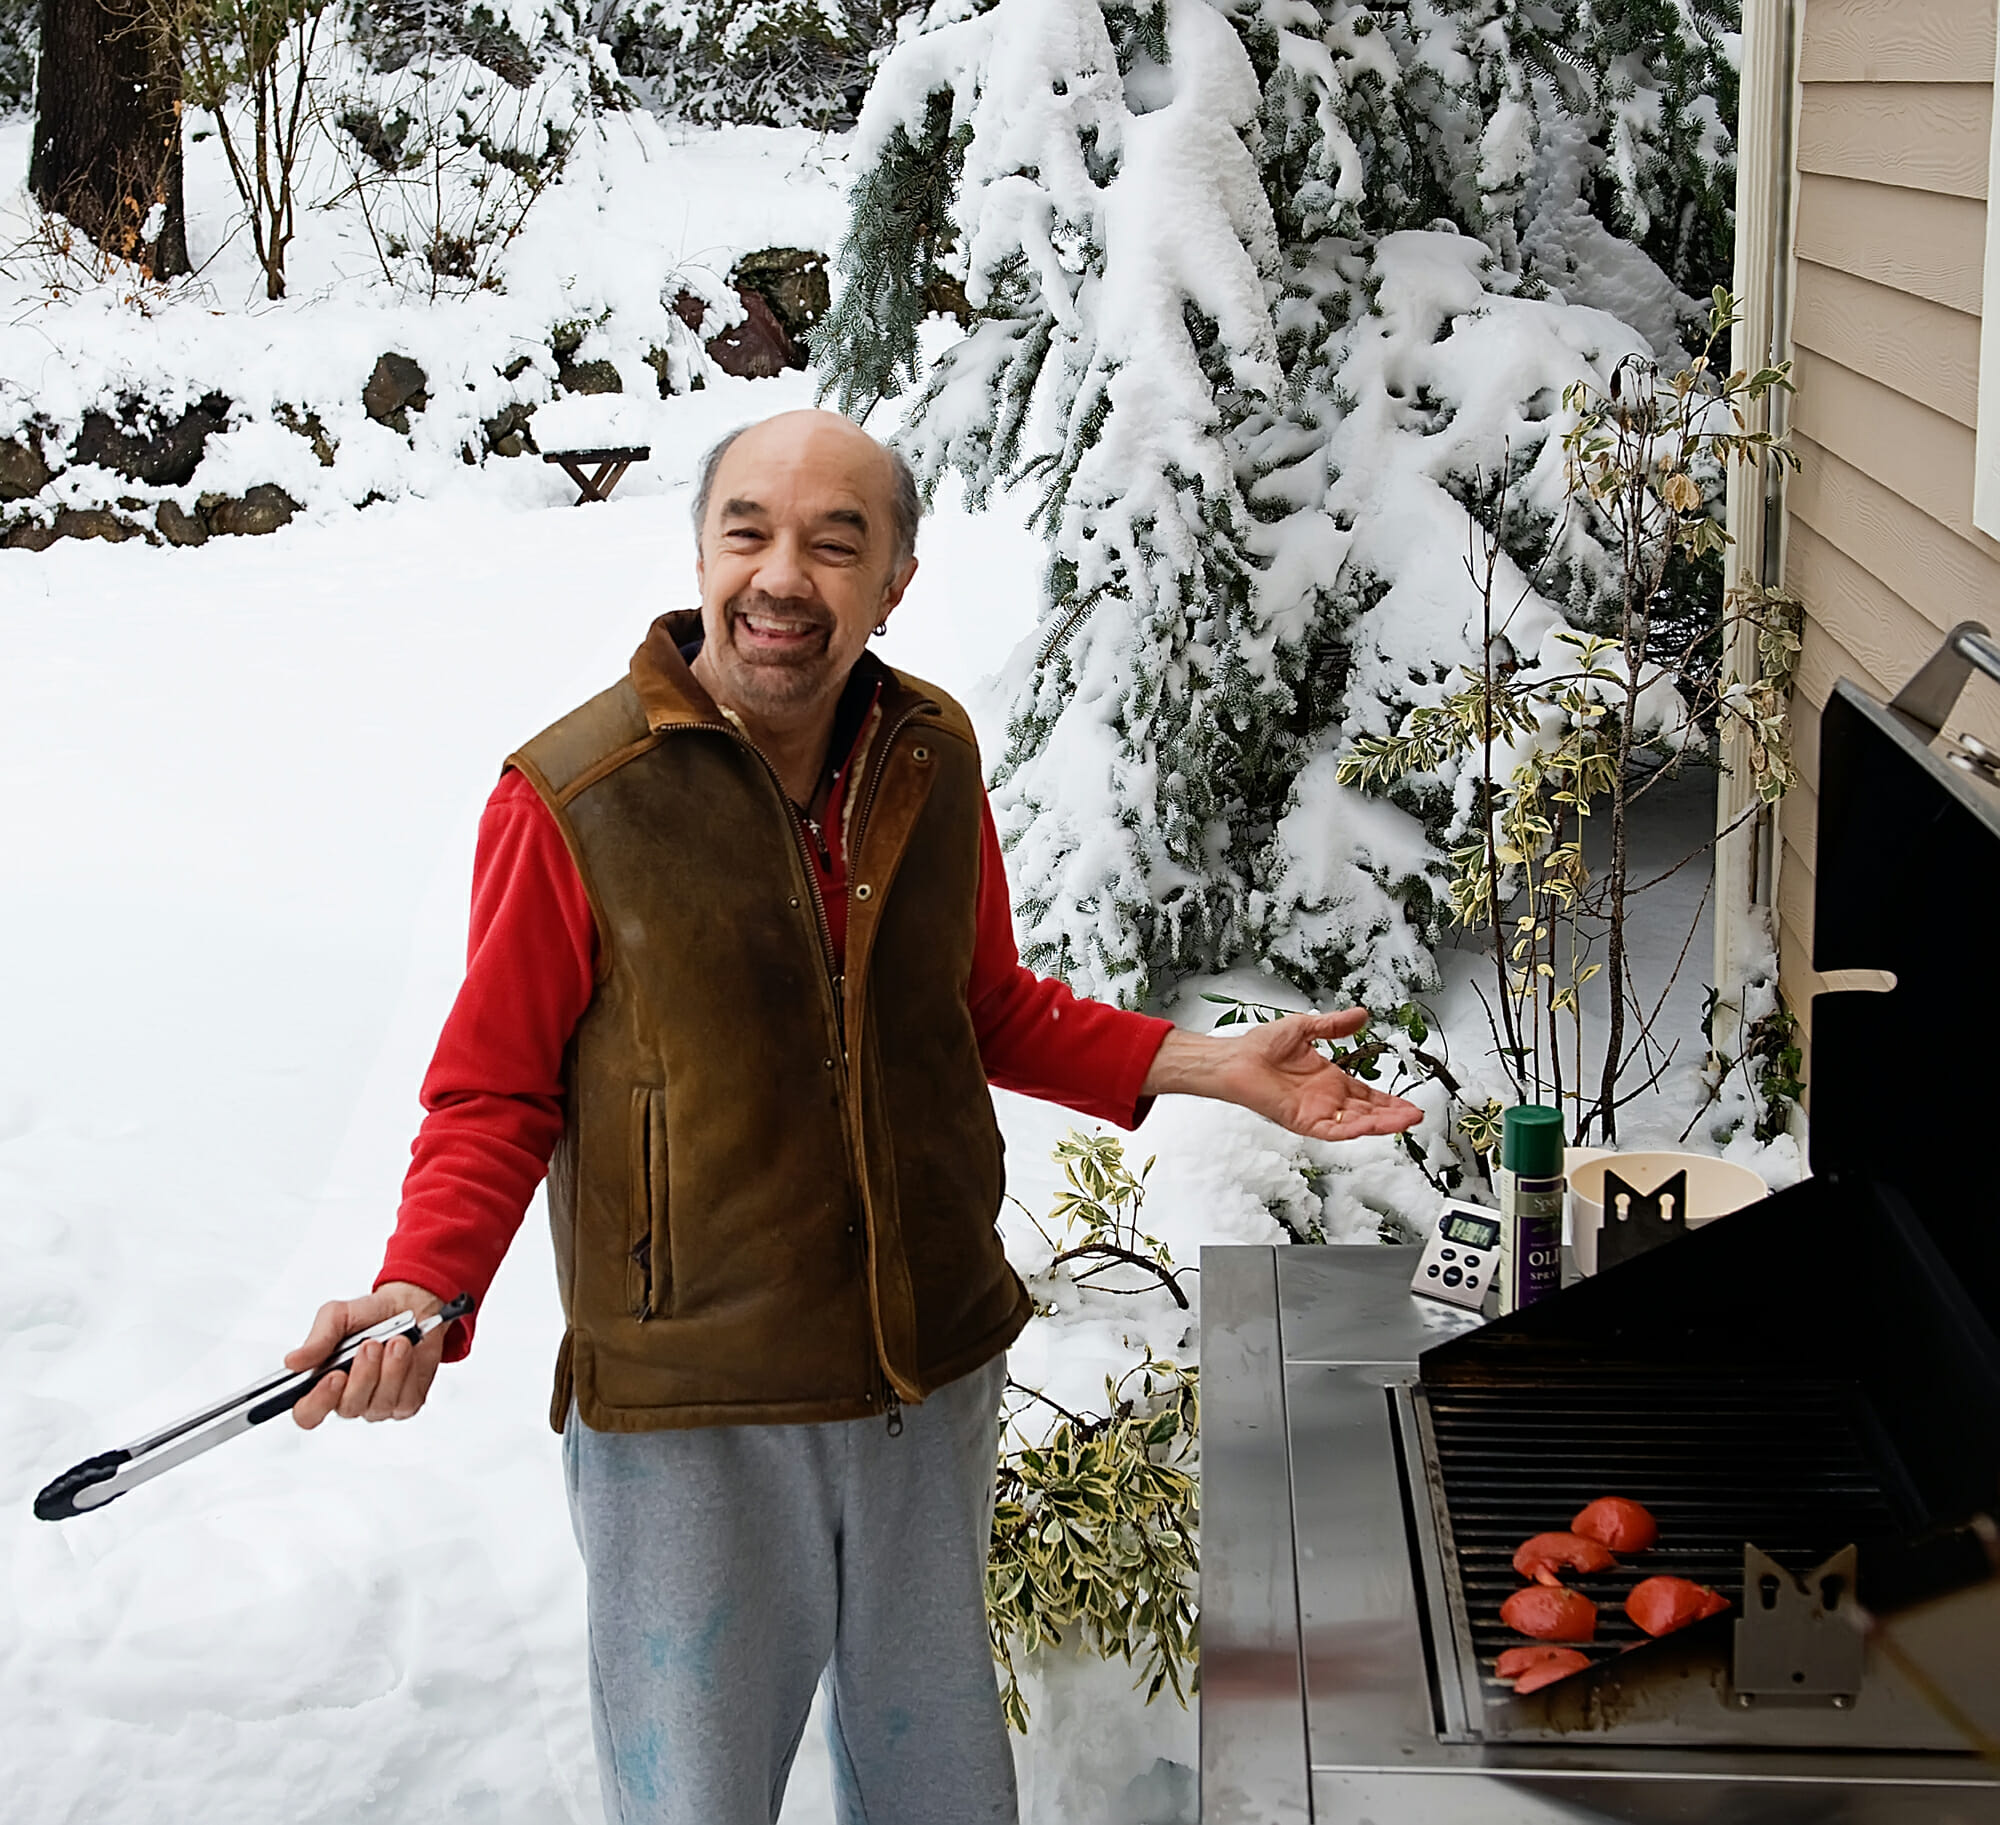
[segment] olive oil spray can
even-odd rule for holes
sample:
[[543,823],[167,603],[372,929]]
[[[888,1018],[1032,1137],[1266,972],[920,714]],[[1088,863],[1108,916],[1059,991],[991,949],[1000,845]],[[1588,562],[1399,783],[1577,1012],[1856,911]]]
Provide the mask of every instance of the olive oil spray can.
[[1495,1176],[1499,1196],[1501,1229],[1499,1271],[1497,1278],[1497,1313],[1503,1316],[1554,1294],[1560,1289],[1561,1235],[1565,1185],[1562,1122],[1559,1110],[1542,1105],[1522,1105],[1506,1109],[1503,1116],[1500,1169]]

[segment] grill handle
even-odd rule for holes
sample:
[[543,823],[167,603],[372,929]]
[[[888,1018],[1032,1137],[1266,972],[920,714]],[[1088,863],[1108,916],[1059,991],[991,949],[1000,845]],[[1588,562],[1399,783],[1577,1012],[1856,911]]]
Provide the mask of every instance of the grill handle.
[[1966,620],[1953,628],[1937,651],[1895,696],[1889,707],[1923,732],[1926,740],[1936,737],[1942,730],[1974,668],[2000,682],[2000,644],[1996,644],[1983,624]]

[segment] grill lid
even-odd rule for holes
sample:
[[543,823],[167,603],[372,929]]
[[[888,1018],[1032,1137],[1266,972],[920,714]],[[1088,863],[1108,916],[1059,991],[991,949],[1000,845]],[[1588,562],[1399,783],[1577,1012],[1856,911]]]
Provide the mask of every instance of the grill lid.
[[1899,1188],[1925,1217],[1990,1325],[2000,1329],[2000,1189],[1985,1138],[2000,1104],[2000,788],[1947,764],[1928,744],[1923,727],[1841,680],[1821,717],[1813,965],[1818,971],[1882,970],[1897,978],[1891,991],[1831,990],[1813,998],[1811,1162],[1817,1175],[1858,1173]]

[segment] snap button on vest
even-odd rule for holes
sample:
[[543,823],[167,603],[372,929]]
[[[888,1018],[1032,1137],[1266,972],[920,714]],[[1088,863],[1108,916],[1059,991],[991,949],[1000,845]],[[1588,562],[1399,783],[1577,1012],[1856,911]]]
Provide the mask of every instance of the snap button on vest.
[[859,901],[868,901],[872,896],[872,887],[866,883],[860,883],[854,889],[855,898]]

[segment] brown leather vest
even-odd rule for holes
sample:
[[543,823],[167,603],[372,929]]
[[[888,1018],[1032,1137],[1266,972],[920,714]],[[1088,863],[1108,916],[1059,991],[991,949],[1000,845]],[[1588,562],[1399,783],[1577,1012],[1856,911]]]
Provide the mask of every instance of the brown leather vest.
[[1033,1311],[993,1227],[1003,1191],[1002,1148],[967,1003],[980,861],[981,772],[968,718],[942,691],[891,672],[849,789],[846,977],[835,976],[813,877],[788,802],[770,764],[709,699],[677,651],[700,627],[695,614],[657,620],[624,678],[510,757],[555,814],[591,898],[599,939],[598,987],[569,1044],[565,1131],[550,1168],[548,1198],[567,1330],[557,1368],[551,1422],[560,1430],[573,1394],[584,1423],[604,1431],[857,1418],[924,1395],[998,1354]]

